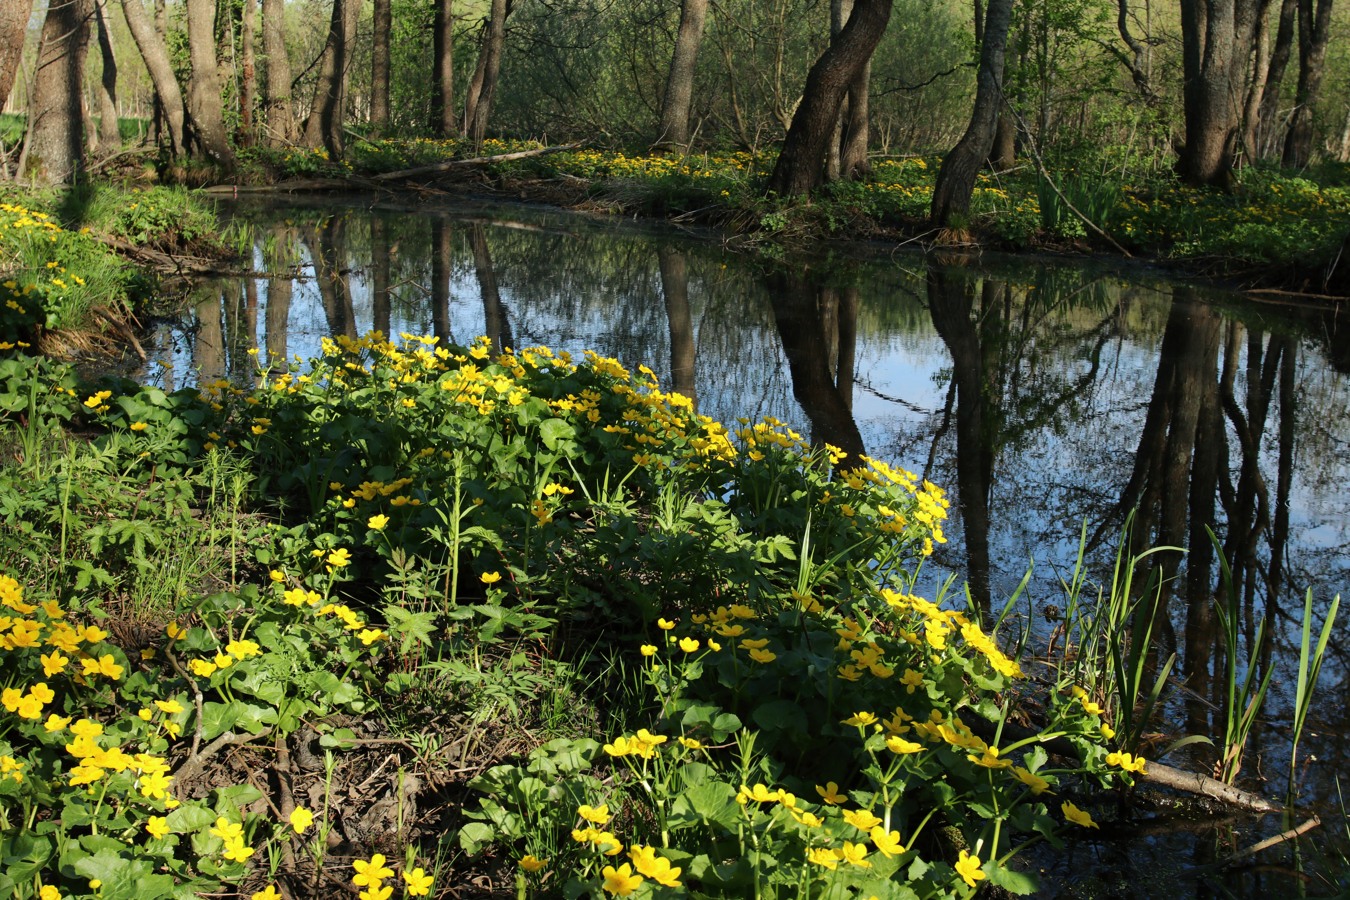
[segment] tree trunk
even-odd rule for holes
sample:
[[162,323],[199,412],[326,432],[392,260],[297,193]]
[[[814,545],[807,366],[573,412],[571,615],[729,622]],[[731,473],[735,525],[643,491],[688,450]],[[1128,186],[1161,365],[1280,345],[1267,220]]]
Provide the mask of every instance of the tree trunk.
[[689,300],[687,259],[684,254],[668,246],[662,245],[657,248],[659,270],[669,331],[671,376],[670,390],[689,398],[696,411],[697,405],[695,373],[696,367],[696,346]]
[[885,31],[892,10],[892,0],[856,0],[847,24],[812,67],[807,77],[803,95],[786,136],[783,147],[767,187],[782,196],[806,195],[821,184],[827,150],[834,132],[835,123],[846,94],[864,70]]
[[122,0],[123,11],[131,33],[147,69],[154,87],[158,109],[167,135],[171,155],[178,157],[186,154],[186,118],[183,97],[170,61],[166,44],[154,25],[140,0]]
[[98,40],[102,63],[102,71],[98,95],[100,112],[99,141],[109,152],[117,148],[121,142],[117,109],[117,64],[112,44],[106,4],[106,0],[95,0]]
[[[265,84],[264,107],[266,122],[266,143],[273,147],[286,147],[295,139],[295,124],[291,106],[291,70],[285,44],[284,29],[284,0],[262,0],[263,36],[263,52],[265,59]],[[124,0],[124,2],[137,2],[137,0]]]
[[1252,52],[1258,0],[1182,0],[1182,13],[1185,143],[1177,166],[1182,179],[1195,186],[1230,187],[1232,178],[1232,166],[1238,143],[1241,107],[1237,99],[1244,96],[1244,78],[1247,62]]
[[443,346],[452,340],[449,307],[451,298],[450,291],[450,282],[452,275],[453,256],[452,233],[446,218],[438,217],[432,220],[431,233],[432,249],[431,270],[431,292],[432,334],[441,339]]
[[345,137],[343,127],[349,63],[355,40],[360,4],[354,0],[334,0],[328,39],[320,61],[312,108],[305,124],[305,144],[311,147],[323,146],[333,160],[341,159],[345,148]]
[[1282,0],[1275,39],[1264,81],[1257,123],[1255,144],[1259,158],[1265,158],[1274,154],[1277,140],[1284,132],[1279,121],[1280,89],[1293,46],[1296,26],[1297,0]]
[[476,148],[480,147],[485,134],[493,96],[500,71],[500,60],[504,44],[506,20],[512,8],[508,0],[491,0],[489,16],[482,33],[478,58],[466,101],[465,112],[465,130]]
[[256,107],[256,66],[254,46],[257,11],[257,0],[244,0],[241,16],[240,96],[239,103],[240,124],[239,129],[239,143],[243,146],[252,146],[255,141],[254,111]]
[[1261,107],[1269,77],[1271,49],[1268,21],[1273,0],[1260,0],[1255,29],[1255,46],[1253,56],[1252,71],[1243,113],[1242,156],[1244,164],[1250,164],[1259,158],[1259,132]]
[[391,336],[392,278],[392,253],[389,235],[389,221],[384,215],[376,214],[371,218],[370,229],[371,267],[371,295],[373,311],[373,327],[387,338]]
[[0,110],[3,110],[13,86],[22,57],[26,28],[33,4],[30,0],[0,0]]
[[392,22],[391,0],[373,0],[372,38],[372,70],[370,124],[374,133],[381,134],[387,131],[390,117],[390,98],[391,76],[390,45]]
[[940,168],[934,191],[931,212],[932,222],[939,227],[946,227],[954,216],[964,217],[968,213],[976,177],[993,147],[1003,95],[1002,84],[1007,34],[1011,16],[1012,0],[990,0],[987,10],[977,78],[977,92],[969,125],[964,135],[944,160]]
[[454,52],[453,41],[454,33],[453,0],[435,0],[433,28],[433,55],[436,79],[436,87],[432,94],[432,123],[437,133],[443,136],[452,136],[458,131],[454,108]]
[[28,124],[22,156],[21,176],[47,184],[68,183],[80,176],[84,161],[82,106],[83,69],[87,53],[90,23],[94,13],[93,0],[57,0],[49,7],[42,29],[32,96],[28,111]]
[[679,26],[668,72],[660,119],[660,133],[656,142],[656,146],[681,147],[687,146],[691,139],[689,124],[697,59],[702,39],[709,0],[682,0]]
[[1299,50],[1300,69],[1294,110],[1284,144],[1282,165],[1292,168],[1303,168],[1311,161],[1313,146],[1313,108],[1319,96],[1327,48],[1331,33],[1333,0],[1319,0],[1314,13],[1314,0],[1298,0]]
[[214,161],[228,169],[233,167],[234,157],[226,134],[223,113],[222,94],[214,33],[216,6],[215,0],[186,0],[187,26],[191,67],[188,90],[188,107],[191,114],[194,140],[198,148]]

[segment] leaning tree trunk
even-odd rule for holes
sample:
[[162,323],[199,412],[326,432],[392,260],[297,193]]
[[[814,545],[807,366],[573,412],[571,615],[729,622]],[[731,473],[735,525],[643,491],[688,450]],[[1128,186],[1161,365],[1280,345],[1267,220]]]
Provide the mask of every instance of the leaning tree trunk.
[[480,146],[485,135],[492,101],[500,71],[500,62],[505,40],[505,22],[511,11],[510,0],[491,0],[489,16],[482,35],[478,59],[466,99],[465,114],[465,130],[476,148]]
[[1251,55],[1258,9],[1258,0],[1182,0],[1182,14],[1185,141],[1177,168],[1184,180],[1195,186],[1229,187],[1232,182],[1232,166],[1240,138],[1241,97],[1245,96],[1244,81],[1247,61]]
[[703,34],[709,0],[682,0],[680,20],[668,73],[660,120],[660,133],[655,146],[680,147],[688,145],[691,139],[689,124],[696,64]]
[[390,38],[392,27],[392,13],[391,0],[374,0],[372,16],[372,41],[370,126],[375,133],[382,134],[387,130],[390,118],[390,97],[391,75]]
[[1302,168],[1311,161],[1313,145],[1313,108],[1319,96],[1328,42],[1330,38],[1333,0],[1319,0],[1315,13],[1313,0],[1298,0],[1299,50],[1300,68],[1294,110],[1284,144],[1282,165],[1292,168]]
[[312,110],[305,124],[305,143],[312,148],[322,144],[333,160],[340,159],[345,149],[343,125],[348,77],[348,67],[356,35],[360,5],[356,0],[334,0],[329,35],[320,63]]
[[32,0],[0,0],[0,111],[4,107],[14,83],[21,60],[26,28],[32,7]]
[[809,71],[801,100],[786,136],[783,148],[768,184],[768,189],[783,196],[806,194],[818,187],[823,177],[825,160],[838,114],[846,94],[865,68],[885,31],[892,10],[892,0],[856,0],[848,22]]
[[435,0],[433,23],[433,54],[436,84],[432,94],[432,124],[437,133],[443,136],[452,136],[458,131],[454,108],[454,52],[453,41],[454,33],[453,0]]
[[99,143],[111,151],[118,147],[121,141],[117,110],[117,64],[112,44],[106,4],[106,0],[95,0],[98,40],[102,64],[102,70],[98,94],[100,115],[99,130]]
[[124,15],[153,85],[164,127],[169,139],[169,151],[173,157],[186,155],[186,118],[183,97],[171,63],[166,45],[140,0],[122,0]]
[[223,167],[230,168],[234,165],[234,156],[227,137],[224,123],[222,94],[214,35],[214,25],[216,10],[215,0],[186,0],[188,40],[191,69],[188,92],[188,107],[191,114],[195,142],[199,150]]
[[976,97],[969,125],[964,135],[944,159],[938,174],[931,207],[931,219],[936,226],[945,227],[956,217],[963,217],[968,213],[977,175],[993,148],[1003,96],[1002,86],[1007,34],[1011,16],[1012,0],[989,0],[981,43]]
[[1295,18],[1298,0],[1282,0],[1274,44],[1265,73],[1259,110],[1256,123],[1254,144],[1258,159],[1273,155],[1277,139],[1283,130],[1278,122],[1281,86],[1291,53],[1296,26]]
[[33,93],[28,112],[28,124],[22,156],[21,176],[46,184],[68,183],[81,175],[84,159],[84,141],[82,111],[82,78],[87,52],[90,23],[94,13],[93,0],[57,0],[49,8],[42,28]]
[[284,20],[284,0],[261,0],[263,25],[263,51],[265,59],[265,83],[264,106],[266,121],[265,144],[274,147],[288,147],[295,139],[295,123],[291,107],[291,71],[285,43]]

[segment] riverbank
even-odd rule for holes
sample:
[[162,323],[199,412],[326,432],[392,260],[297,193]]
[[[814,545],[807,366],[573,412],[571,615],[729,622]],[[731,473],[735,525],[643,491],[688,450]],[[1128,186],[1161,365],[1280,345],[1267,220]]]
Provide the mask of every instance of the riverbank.
[[1041,171],[1029,161],[1006,173],[980,173],[968,221],[940,233],[927,226],[927,214],[940,157],[877,160],[867,181],[832,183],[811,199],[787,201],[763,197],[762,186],[773,164],[772,156],[737,153],[631,156],[614,151],[561,147],[551,152],[537,143],[489,141],[475,154],[458,140],[354,142],[348,160],[334,165],[321,152],[259,153],[241,185],[214,189],[227,192],[364,189],[399,190],[428,195],[456,187],[620,216],[649,216],[710,226],[770,255],[828,239],[862,239],[935,249],[980,249],[1142,259],[1191,276],[1219,279],[1243,289],[1296,294],[1308,299],[1335,303],[1350,296],[1350,167],[1330,164],[1314,172],[1292,174],[1269,168],[1245,168],[1232,193],[1186,188],[1169,175],[1127,180],[1117,171],[1066,169]]

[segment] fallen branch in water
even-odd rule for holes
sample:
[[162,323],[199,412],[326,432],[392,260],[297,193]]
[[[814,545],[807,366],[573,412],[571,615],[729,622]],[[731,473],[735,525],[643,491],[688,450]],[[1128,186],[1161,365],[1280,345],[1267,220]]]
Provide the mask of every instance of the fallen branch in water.
[[1229,867],[1242,860],[1279,844],[1300,836],[1321,824],[1319,816],[1314,815],[1300,825],[1258,842],[1213,863],[1191,867],[1182,871],[1180,875],[1191,876]]
[[429,165],[375,175],[369,179],[375,182],[382,182],[426,175],[442,173],[464,168],[472,168],[499,162],[506,162],[576,149],[582,146],[584,142],[575,142],[570,144],[560,145],[496,155],[450,160]]

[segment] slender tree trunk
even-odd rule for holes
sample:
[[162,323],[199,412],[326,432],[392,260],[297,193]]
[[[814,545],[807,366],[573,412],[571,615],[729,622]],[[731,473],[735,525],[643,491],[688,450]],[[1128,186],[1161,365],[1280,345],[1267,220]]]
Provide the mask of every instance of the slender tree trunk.
[[390,117],[390,99],[391,77],[390,45],[392,25],[391,0],[373,0],[372,38],[372,65],[370,125],[378,135],[387,131]]
[[834,133],[835,123],[846,94],[865,68],[883,35],[891,14],[892,0],[855,0],[854,7],[846,25],[809,71],[800,104],[788,130],[781,153],[767,187],[782,196],[806,195],[820,185],[823,176],[826,154]]
[[432,331],[445,344],[451,340],[451,332],[449,308],[450,298],[450,280],[452,273],[452,234],[450,226],[444,217],[438,217],[432,220],[431,237],[432,244],[431,281]]
[[356,35],[360,5],[356,0],[334,0],[328,38],[319,66],[312,109],[305,125],[305,143],[312,147],[324,146],[333,160],[341,159],[345,148],[345,136],[343,130],[349,63]]
[[709,0],[682,0],[679,26],[668,72],[660,119],[660,131],[656,146],[682,147],[688,145],[691,139],[689,126],[695,71],[703,34]]
[[436,81],[435,89],[432,94],[432,125],[441,136],[453,136],[458,130],[454,107],[454,31],[453,0],[434,0],[433,53]]
[[977,92],[969,125],[963,137],[944,159],[939,171],[933,197],[931,215],[933,223],[939,227],[946,227],[954,216],[963,217],[968,213],[976,177],[993,147],[1003,95],[1002,85],[1007,35],[1011,16],[1012,0],[990,0],[987,10],[977,78]]
[[108,0],[95,0],[98,40],[102,64],[100,87],[98,94],[100,111],[99,140],[107,152],[117,148],[121,142],[117,109],[117,64],[112,44],[106,4]]
[[507,308],[501,299],[499,286],[484,227],[480,224],[473,224],[470,230],[470,240],[476,276],[484,309],[485,334],[492,340],[494,349],[499,353],[515,345]]
[[[273,147],[289,146],[295,140],[295,125],[291,104],[291,71],[284,38],[284,0],[262,0],[263,38],[263,52],[265,59],[265,83],[264,106],[266,121],[265,143]],[[124,2],[137,2],[137,0],[124,0]]]
[[373,312],[373,327],[387,338],[391,333],[392,279],[392,256],[389,237],[389,222],[383,215],[376,214],[372,217],[370,227],[371,267],[371,288]]
[[257,103],[255,45],[255,30],[257,14],[257,0],[244,0],[241,15],[241,33],[239,116],[240,116],[239,141],[242,146],[252,146],[255,142],[255,128],[254,113]]
[[188,37],[191,68],[188,90],[188,106],[191,114],[195,141],[199,149],[220,165],[230,169],[234,163],[234,157],[225,131],[222,95],[214,31],[216,8],[215,0],[186,0]]
[[485,135],[493,96],[499,76],[501,55],[504,47],[505,25],[512,8],[508,0],[491,0],[489,17],[483,29],[478,58],[466,101],[465,114],[465,130],[476,148],[480,146]]
[[184,102],[180,87],[170,61],[166,44],[140,0],[122,0],[123,11],[130,31],[148,71],[155,91],[157,109],[167,134],[170,153],[177,158],[187,153],[186,133],[187,129]]
[[1282,0],[1274,42],[1264,80],[1256,126],[1256,137],[1255,144],[1258,158],[1267,158],[1276,152],[1276,141],[1282,139],[1284,129],[1279,119],[1281,87],[1295,39],[1297,0]]
[[1346,116],[1341,135],[1338,159],[1341,162],[1350,162],[1350,106],[1348,106]]
[[84,163],[82,100],[83,73],[94,6],[92,0],[55,0],[48,9],[41,33],[32,98],[28,112],[28,124],[22,156],[21,176],[49,185],[67,183],[79,177]]
[[1298,0],[1299,50],[1299,77],[1295,100],[1295,108],[1285,140],[1282,165],[1292,168],[1302,168],[1311,161],[1313,146],[1313,109],[1319,97],[1328,42],[1331,37],[1333,0],[1319,0],[1314,11],[1314,0]]
[[15,81],[22,57],[26,28],[33,5],[31,0],[0,0],[0,111],[4,108]]

